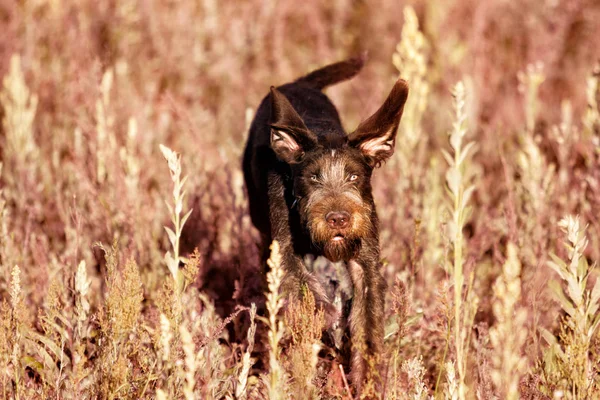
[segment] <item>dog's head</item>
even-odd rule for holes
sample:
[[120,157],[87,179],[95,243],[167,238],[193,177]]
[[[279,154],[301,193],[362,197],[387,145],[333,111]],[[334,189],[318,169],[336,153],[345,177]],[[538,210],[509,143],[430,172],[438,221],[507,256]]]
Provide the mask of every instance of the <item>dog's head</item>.
[[359,125],[355,131],[346,136],[327,132],[314,132],[307,128],[303,120],[285,96],[274,88],[271,89],[271,147],[279,159],[289,164],[293,172],[294,193],[298,198],[301,221],[310,233],[313,243],[323,249],[324,255],[332,261],[349,260],[359,248],[361,239],[374,232],[372,189],[370,181],[373,169],[381,164],[393,154],[397,130],[408,94],[408,84],[403,80],[398,80],[382,106],[370,117]]

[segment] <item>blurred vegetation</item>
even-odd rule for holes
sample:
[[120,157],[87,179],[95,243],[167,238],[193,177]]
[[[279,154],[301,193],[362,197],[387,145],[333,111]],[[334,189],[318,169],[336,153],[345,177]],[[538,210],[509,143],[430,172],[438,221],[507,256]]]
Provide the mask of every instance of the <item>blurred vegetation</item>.
[[383,377],[383,389],[367,384],[363,397],[393,399],[600,398],[600,280],[595,261],[600,260],[600,73],[596,39],[600,30],[600,4],[595,0],[451,1],[245,1],[26,0],[0,2],[0,391],[3,398],[25,399],[150,398],[163,399],[352,398],[342,361],[318,339],[323,317],[308,295],[302,303],[282,307],[278,246],[274,243],[269,279],[260,276],[258,237],[250,222],[240,166],[243,144],[253,113],[270,86],[286,83],[322,65],[367,51],[369,62],[359,77],[327,90],[349,131],[376,109],[398,75],[410,81],[411,89],[393,158],[374,174],[374,188],[380,219],[383,262],[388,291],[384,369],[370,371]]

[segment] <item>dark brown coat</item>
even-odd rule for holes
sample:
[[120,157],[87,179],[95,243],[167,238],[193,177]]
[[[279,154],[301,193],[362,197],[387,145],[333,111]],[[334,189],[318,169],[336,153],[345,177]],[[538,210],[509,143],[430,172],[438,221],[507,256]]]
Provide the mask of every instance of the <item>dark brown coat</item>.
[[344,131],[336,108],[322,92],[325,87],[350,78],[360,71],[364,60],[357,58],[330,65],[314,72],[292,83],[271,90],[258,109],[250,130],[243,161],[243,167],[249,198],[251,219],[263,236],[264,258],[271,240],[279,240],[286,276],[282,287],[289,295],[300,296],[303,284],[314,293],[317,304],[325,309],[328,323],[332,324],[339,316],[321,283],[306,267],[303,261],[306,255],[323,255],[332,261],[344,261],[353,285],[353,298],[348,322],[352,351],[350,374],[354,386],[359,393],[366,374],[365,357],[379,354],[383,346],[385,282],[380,272],[378,221],[370,183],[372,171],[393,154],[397,129],[408,93],[406,81],[398,80],[381,108],[349,135]]

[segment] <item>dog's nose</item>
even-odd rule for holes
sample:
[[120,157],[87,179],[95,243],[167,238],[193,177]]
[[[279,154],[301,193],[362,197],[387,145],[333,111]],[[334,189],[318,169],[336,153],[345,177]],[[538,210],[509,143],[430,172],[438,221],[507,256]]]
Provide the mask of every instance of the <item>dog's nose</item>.
[[341,212],[335,211],[337,212],[330,212],[327,214],[325,219],[330,227],[339,229],[344,228],[349,224],[350,215],[346,212]]

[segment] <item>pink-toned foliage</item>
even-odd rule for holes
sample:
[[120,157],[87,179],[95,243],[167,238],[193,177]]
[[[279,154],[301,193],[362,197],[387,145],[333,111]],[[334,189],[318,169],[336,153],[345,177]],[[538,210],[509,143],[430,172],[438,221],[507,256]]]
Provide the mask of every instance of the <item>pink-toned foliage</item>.
[[[472,211],[464,230],[464,283],[479,301],[467,347],[467,397],[498,395],[492,382],[495,350],[488,333],[495,323],[493,287],[506,261],[508,243],[515,244],[521,267],[519,306],[526,311],[527,340],[519,351],[527,360],[520,387],[523,398],[542,398],[572,388],[541,328],[557,337],[558,345],[569,349],[572,330],[549,282],[558,278],[547,266],[553,254],[569,263],[559,222],[567,214],[579,215],[589,241],[582,257],[600,261],[600,116],[600,90],[590,94],[600,31],[600,5],[596,0],[452,1],[231,1],[45,0],[0,2],[0,120],[0,393],[8,398],[223,398],[262,398],[266,392],[261,379],[267,368],[267,328],[258,318],[252,368],[242,374],[250,319],[246,310],[256,302],[259,315],[265,315],[264,279],[260,274],[257,234],[249,220],[241,170],[243,145],[253,113],[271,85],[284,84],[312,69],[366,51],[369,61],[359,77],[327,90],[349,131],[374,111],[393,82],[402,74],[391,60],[402,35],[404,6],[412,5],[427,44],[423,50],[429,91],[413,150],[402,151],[407,144],[398,138],[395,158],[375,172],[374,185],[382,233],[381,243],[388,294],[384,392],[388,399],[425,389],[437,397],[452,390],[448,362],[454,360],[452,248],[447,228],[450,218],[445,182],[447,166],[442,154],[453,124],[451,87],[462,79],[467,89],[467,139],[477,144],[465,172],[475,188],[469,203]],[[180,153],[185,185],[183,212],[194,209],[183,228],[178,252],[187,262],[183,292],[172,282],[163,256],[171,247],[164,226],[174,227],[165,200],[173,205],[171,176],[159,148],[161,143]],[[324,349],[318,362],[311,394],[320,398],[349,398],[345,373]],[[289,337],[283,339],[282,369],[296,358],[311,366],[312,347],[288,355]],[[592,361],[600,358],[600,339],[596,331],[584,352]],[[531,98],[528,83],[540,64],[545,78]],[[590,369],[594,388],[599,389],[597,361]],[[592,268],[587,282],[591,290],[599,274]],[[294,341],[307,346],[316,338],[312,337]],[[309,310],[310,302],[291,309]]]

